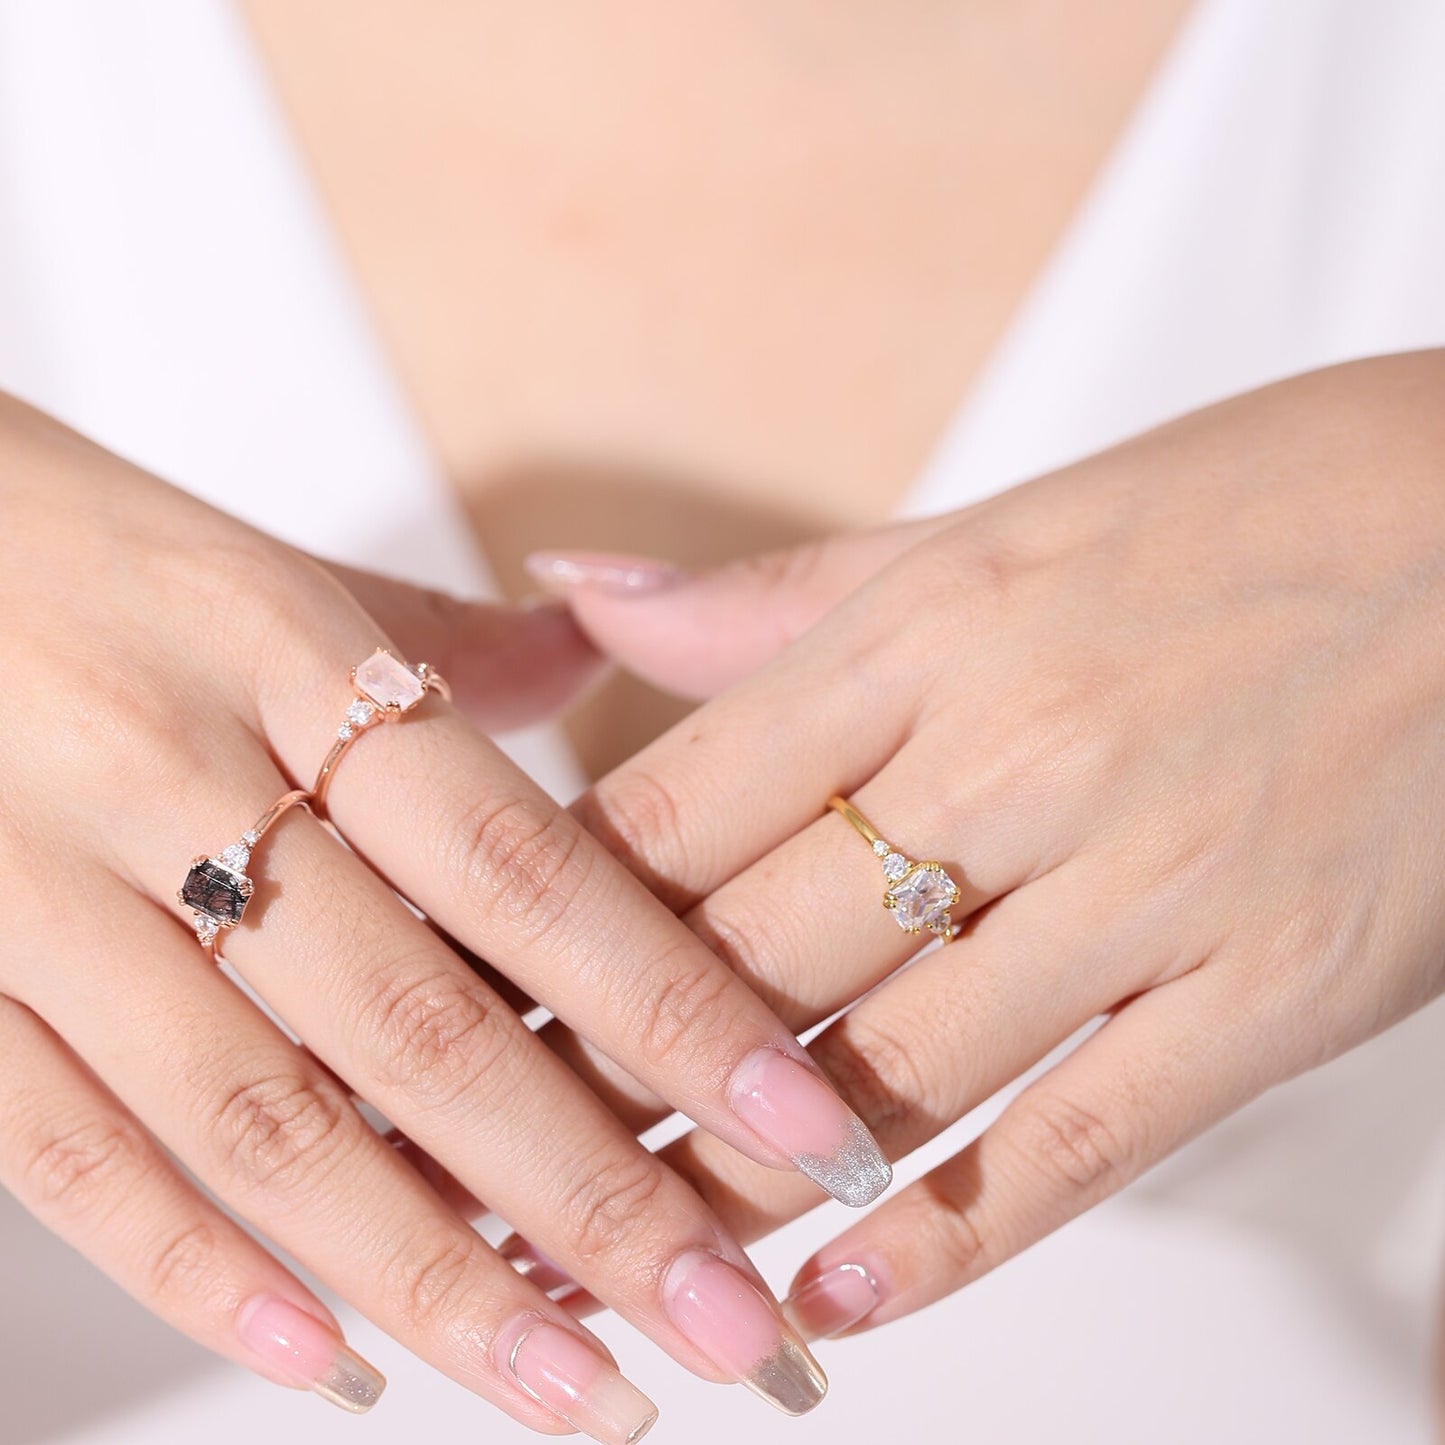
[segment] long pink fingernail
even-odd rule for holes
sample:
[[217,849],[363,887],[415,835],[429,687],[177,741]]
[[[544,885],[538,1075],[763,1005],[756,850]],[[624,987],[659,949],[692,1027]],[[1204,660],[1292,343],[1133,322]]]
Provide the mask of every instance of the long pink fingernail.
[[542,1321],[525,1330],[511,1346],[507,1360],[508,1369],[526,1393],[568,1423],[604,1445],[633,1445],[645,1435],[659,1416],[655,1405],[584,1339],[562,1327]]
[[804,1344],[766,1298],[741,1272],[708,1251],[691,1251],[678,1257],[667,1270],[662,1289],[666,1310],[681,1332],[715,1365],[787,1415],[801,1415],[814,1408],[826,1395],[827,1378]]
[[852,1207],[863,1207],[879,1197],[891,1184],[892,1170],[871,1132],[818,1073],[778,1050],[764,1047],[749,1054],[734,1072],[728,1098],[734,1113],[770,1146],[791,1158],[798,1169],[838,1200]]
[[236,1329],[241,1342],[277,1371],[344,1410],[359,1414],[372,1409],[385,1387],[385,1379],[379,1372],[348,1347],[330,1327],[302,1309],[275,1295],[256,1295],[247,1300],[237,1312]]
[[543,552],[530,553],[524,560],[525,568],[537,583],[552,593],[564,593],[575,587],[586,587],[619,596],[627,596],[660,591],[675,585],[685,579],[686,573],[674,564],[657,559],[620,554],[588,552]]
[[819,1274],[796,1289],[782,1305],[785,1315],[804,1339],[825,1338],[842,1333],[865,1318],[877,1306],[879,1299],[877,1285],[871,1273],[861,1264],[845,1263]]

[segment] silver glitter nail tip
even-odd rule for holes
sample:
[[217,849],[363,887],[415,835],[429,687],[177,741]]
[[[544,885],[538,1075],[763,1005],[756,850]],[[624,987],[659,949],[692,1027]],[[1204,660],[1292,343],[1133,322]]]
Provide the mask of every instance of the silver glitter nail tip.
[[352,1413],[359,1414],[369,1411],[377,1402],[385,1386],[385,1379],[358,1357],[347,1351],[338,1356],[326,1373],[311,1385],[315,1393],[335,1405]]
[[776,1350],[761,1361],[743,1377],[743,1383],[754,1393],[786,1415],[800,1416],[814,1409],[824,1398],[828,1389],[828,1382],[820,1367],[804,1347],[785,1336]]
[[860,1208],[872,1203],[886,1191],[892,1180],[892,1169],[869,1130],[860,1120],[854,1119],[850,1124],[847,1140],[830,1155],[803,1154],[796,1156],[795,1162],[800,1172],[848,1207]]

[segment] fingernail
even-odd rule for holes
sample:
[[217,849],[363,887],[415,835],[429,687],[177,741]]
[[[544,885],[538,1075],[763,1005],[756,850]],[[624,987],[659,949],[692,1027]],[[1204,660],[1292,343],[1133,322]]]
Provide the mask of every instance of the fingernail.
[[513,1234],[499,1245],[497,1251],[501,1258],[507,1261],[517,1273],[544,1292],[550,1292],[564,1286],[577,1287],[574,1281],[561,1267],[519,1235]]
[[865,1318],[878,1304],[878,1292],[874,1278],[861,1264],[844,1263],[816,1276],[793,1291],[782,1307],[785,1315],[804,1339],[826,1338],[842,1333]]
[[385,1378],[344,1343],[334,1330],[310,1314],[280,1297],[259,1294],[246,1301],[238,1312],[236,1326],[239,1339],[260,1358],[298,1385],[305,1386],[327,1401],[349,1412],[360,1414],[372,1409],[385,1387]]
[[621,554],[589,553],[535,552],[525,558],[523,566],[537,583],[552,593],[563,593],[575,587],[590,587],[613,595],[626,596],[661,591],[685,579],[684,571],[671,563],[656,559]]
[[691,1251],[678,1257],[670,1266],[661,1286],[665,1307],[680,1331],[715,1365],[786,1414],[796,1416],[812,1410],[826,1395],[827,1379],[803,1343],[766,1298],[744,1275],[715,1255],[702,1251]]
[[659,1416],[655,1405],[585,1340],[565,1328],[542,1322],[526,1330],[509,1350],[508,1369],[527,1394],[581,1432],[606,1445],[632,1445],[646,1434]]
[[801,1172],[838,1200],[852,1207],[863,1207],[879,1197],[891,1183],[892,1169],[866,1125],[851,1111],[824,1078],[806,1066],[775,1049],[763,1047],[747,1056],[734,1073],[729,1095],[732,1111],[767,1144],[787,1155]]

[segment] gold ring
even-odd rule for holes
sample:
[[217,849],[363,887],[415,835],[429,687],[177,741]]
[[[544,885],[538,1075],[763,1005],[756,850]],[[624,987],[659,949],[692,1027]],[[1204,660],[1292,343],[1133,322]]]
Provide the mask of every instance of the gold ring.
[[425,662],[411,668],[384,649],[378,649],[366,661],[351,670],[351,680],[355,695],[348,707],[310,793],[311,808],[320,817],[324,817],[324,801],[332,777],[342,758],[359,735],[378,723],[396,721],[414,709],[433,690],[449,701],[452,692],[446,681]]
[[881,862],[887,884],[882,905],[890,911],[901,929],[912,935],[928,931],[936,934],[947,943],[955,937],[951,910],[961,899],[961,891],[942,864],[936,861],[914,861],[892,847],[848,800],[834,795],[828,802],[829,808],[839,813],[864,839]]
[[254,849],[265,835],[292,806],[309,806],[308,794],[301,789],[282,795],[239,839],[212,857],[203,855],[194,858],[177,897],[182,906],[191,909],[198,940],[218,963],[221,959],[219,935],[239,925],[254,891],[254,882],[246,872]]

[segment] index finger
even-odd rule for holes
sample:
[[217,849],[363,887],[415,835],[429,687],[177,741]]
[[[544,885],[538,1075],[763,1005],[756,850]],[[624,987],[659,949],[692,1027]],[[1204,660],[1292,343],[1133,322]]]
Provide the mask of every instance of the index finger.
[[[786,1027],[706,946],[569,815],[440,697],[432,697],[399,725],[375,728],[337,770],[328,805],[339,828],[377,870],[432,917],[668,1102],[751,1158],[778,1168],[790,1163],[842,1202],[862,1207],[886,1190],[892,1171],[868,1129],[842,1100]],[[294,774],[304,779],[328,741],[326,719],[341,716],[349,700],[343,667],[336,682],[302,678],[263,705],[268,734]],[[365,658],[368,638],[351,653]]]

